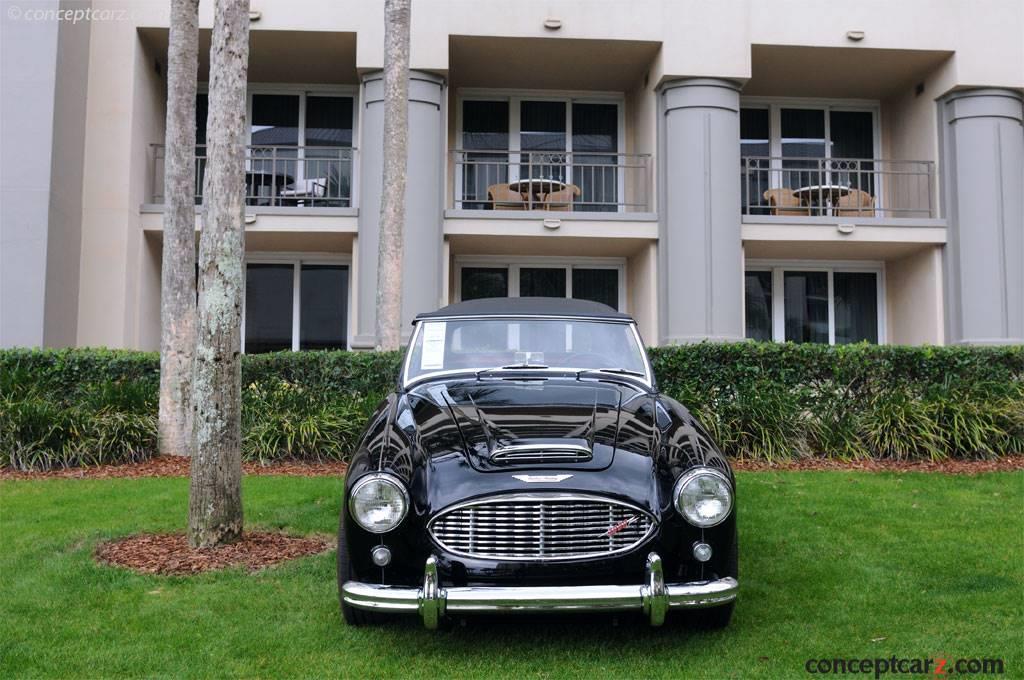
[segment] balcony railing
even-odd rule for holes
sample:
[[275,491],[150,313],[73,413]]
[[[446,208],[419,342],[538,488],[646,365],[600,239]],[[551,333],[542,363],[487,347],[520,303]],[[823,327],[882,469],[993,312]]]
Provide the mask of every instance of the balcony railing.
[[880,159],[799,158],[795,157],[742,157],[741,162],[742,186],[742,211],[744,215],[772,215],[788,217],[827,217],[936,218],[935,183],[935,164],[930,161],[915,161]]
[[566,212],[649,212],[650,155],[607,152],[476,150],[463,150],[452,151],[455,174],[453,208],[461,210],[547,210]]
[[[353,173],[355,149],[348,147],[320,146],[247,146],[246,151],[246,204],[250,206],[283,207],[352,207]],[[165,145],[153,145],[153,182],[152,203],[164,203],[163,189]],[[197,205],[202,203],[203,183],[207,160],[206,146],[197,146],[195,154],[196,172],[195,200]]]

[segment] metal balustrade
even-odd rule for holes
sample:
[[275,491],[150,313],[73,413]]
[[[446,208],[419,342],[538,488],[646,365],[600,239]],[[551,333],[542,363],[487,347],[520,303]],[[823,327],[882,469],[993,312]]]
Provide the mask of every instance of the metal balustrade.
[[789,217],[933,218],[937,216],[935,193],[935,164],[931,161],[918,161],[878,159],[773,157],[741,157],[742,211],[744,215],[771,215]]
[[[353,168],[356,149],[348,147],[324,146],[247,146],[245,162],[246,174],[246,204],[250,206],[285,207],[352,207],[354,180]],[[153,177],[152,203],[164,203],[163,189],[165,145],[152,145]],[[197,146],[195,152],[196,171],[195,200],[197,205],[202,203],[204,178],[207,160],[206,146]]]
[[650,210],[651,158],[649,154],[625,154],[610,152],[473,150],[459,149],[452,151],[454,175],[453,208],[461,210],[544,210],[570,212],[645,212]]

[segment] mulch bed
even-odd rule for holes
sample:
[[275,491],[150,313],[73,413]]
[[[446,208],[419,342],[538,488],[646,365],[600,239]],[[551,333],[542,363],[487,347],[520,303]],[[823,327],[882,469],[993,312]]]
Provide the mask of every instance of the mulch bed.
[[763,461],[741,460],[732,460],[731,464],[734,470],[749,471],[820,471],[825,470],[842,471],[893,472],[924,472],[971,475],[992,472],[1000,472],[1024,470],[1024,455],[1016,455],[989,460],[952,460],[934,461],[857,460],[845,461],[809,458],[769,463]]
[[[1024,470],[1024,454],[989,460],[902,461],[886,460],[863,460],[843,461],[819,458],[805,458],[771,463],[749,460],[731,460],[734,470],[749,471],[820,471],[916,472],[933,472],[949,474],[972,474]],[[190,460],[184,457],[170,456],[158,456],[139,463],[26,472],[0,467],[0,479],[81,478],[96,479],[119,478],[186,477],[190,474]],[[243,472],[248,475],[275,475],[313,477],[318,476],[344,476],[348,464],[340,462],[306,462],[290,461],[263,465],[255,463],[243,463]]]
[[141,534],[100,544],[95,551],[95,559],[101,563],[130,569],[141,573],[171,575],[186,575],[239,566],[255,571],[289,560],[323,552],[331,548],[332,544],[324,538],[305,538],[270,532],[246,532],[238,542],[208,549],[194,549],[189,546],[185,534]]
[[[0,480],[15,479],[65,478],[81,478],[96,479],[119,478],[184,477],[190,475],[190,459],[186,457],[172,456],[157,456],[138,463],[134,463],[26,472],[8,468],[0,468]],[[348,463],[338,462],[305,462],[289,461],[263,465],[247,462],[243,463],[243,472],[247,475],[274,475],[310,477],[317,476],[344,476]]]

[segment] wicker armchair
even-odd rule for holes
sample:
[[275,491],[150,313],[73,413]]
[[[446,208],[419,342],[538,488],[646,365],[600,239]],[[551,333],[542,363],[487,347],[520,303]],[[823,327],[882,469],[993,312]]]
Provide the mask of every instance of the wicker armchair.
[[791,189],[784,188],[766,190],[763,194],[763,196],[770,206],[773,215],[790,216],[807,216],[809,212],[800,199],[795,195]]
[[525,210],[525,204],[523,195],[510,189],[509,184],[495,184],[488,187],[488,199],[493,210]]
[[840,197],[836,203],[836,214],[840,216],[874,216],[875,199],[868,192],[857,189],[851,189],[848,193]]
[[571,211],[573,199],[581,195],[581,189],[577,186],[572,184],[568,184],[562,189],[541,195],[541,199],[542,205],[544,210],[555,211]]

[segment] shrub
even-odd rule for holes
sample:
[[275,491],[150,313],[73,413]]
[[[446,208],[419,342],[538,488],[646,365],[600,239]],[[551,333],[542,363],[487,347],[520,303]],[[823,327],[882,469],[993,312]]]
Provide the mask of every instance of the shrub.
[[[903,459],[980,458],[1024,452],[1024,347],[911,347],[859,345],[827,346],[745,342],[728,344],[708,343],[650,349],[660,389],[688,406],[703,421],[721,447],[731,456],[770,460],[813,455],[849,459],[872,457]],[[140,459],[155,452],[159,362],[156,353],[109,350],[14,350],[0,350],[0,463],[23,468],[45,468]],[[243,360],[243,456],[263,462],[285,458],[343,459],[354,447],[366,418],[384,395],[394,387],[401,354],[316,351],[246,355]]]
[[324,460],[343,460],[356,445],[367,414],[362,400],[345,396],[340,397],[324,391],[314,391],[282,379],[270,379],[262,383],[251,382],[243,391],[243,457],[263,463],[288,458]]

